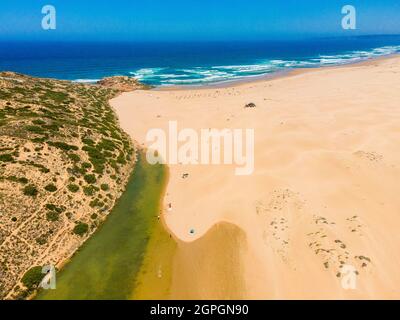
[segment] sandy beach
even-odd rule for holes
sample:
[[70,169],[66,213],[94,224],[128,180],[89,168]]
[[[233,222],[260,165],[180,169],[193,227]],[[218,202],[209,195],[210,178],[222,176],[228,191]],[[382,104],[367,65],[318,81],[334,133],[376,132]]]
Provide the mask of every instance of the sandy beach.
[[[234,165],[170,165],[170,177],[164,201],[163,218],[169,231],[179,240],[172,268],[171,298],[272,299],[369,299],[400,299],[400,201],[398,184],[400,177],[400,56],[374,60],[362,64],[298,71],[284,77],[239,84],[227,87],[195,89],[141,90],[125,93],[110,101],[116,111],[123,129],[140,144],[147,146],[146,137],[148,130],[155,128],[167,130],[169,121],[177,121],[179,129],[192,128],[196,130],[211,128],[253,128],[255,133],[254,173],[247,176],[234,175]],[[343,289],[344,266],[354,267],[356,278],[356,289]],[[256,108],[244,108],[247,103],[254,103]]]

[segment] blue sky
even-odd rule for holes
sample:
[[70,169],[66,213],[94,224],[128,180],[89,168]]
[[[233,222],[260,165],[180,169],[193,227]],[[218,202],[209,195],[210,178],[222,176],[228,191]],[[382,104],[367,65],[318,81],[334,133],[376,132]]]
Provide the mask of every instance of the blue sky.
[[[266,39],[288,37],[331,36],[342,36],[368,34],[400,34],[400,0],[351,0],[345,1],[331,0],[193,0],[20,0],[0,0],[0,39],[15,40],[21,39],[28,40],[163,40],[225,40]],[[41,30],[41,8],[47,4],[55,5],[57,12],[57,29],[49,31]],[[355,6],[357,10],[357,30],[342,30],[341,25],[341,7],[347,4]]]

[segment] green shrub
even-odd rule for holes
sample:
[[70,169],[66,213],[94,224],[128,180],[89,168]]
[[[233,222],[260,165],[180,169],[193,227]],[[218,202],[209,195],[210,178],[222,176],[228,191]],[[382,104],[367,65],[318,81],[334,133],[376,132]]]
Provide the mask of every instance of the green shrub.
[[76,175],[82,175],[86,173],[86,169],[80,167],[76,165],[74,165],[72,169],[72,173]]
[[37,287],[45,276],[46,275],[42,273],[42,267],[38,266],[35,266],[27,271],[24,275],[21,280],[24,285],[30,290],[37,288]]
[[18,182],[22,183],[23,184],[27,184],[28,183],[28,179],[24,177],[20,177],[22,178],[18,178]]
[[44,128],[50,131],[59,131],[59,128],[60,126],[56,124],[51,124],[49,125],[43,125],[43,129]]
[[96,207],[100,207],[100,208],[104,206],[104,202],[99,200],[100,199],[95,198],[97,199],[92,200],[89,204],[89,206],[93,208]]
[[83,137],[82,142],[87,145],[93,146],[95,143],[92,139],[88,138],[84,138]]
[[88,230],[88,224],[82,222],[78,222],[74,228],[73,231],[73,233],[79,235],[79,236],[83,236]]
[[82,168],[87,169],[91,168],[92,166],[92,164],[87,162],[83,162],[82,164]]
[[99,190],[98,188],[92,185],[88,185],[90,186],[84,186],[83,189],[84,194],[88,196],[93,196],[95,192]]
[[84,178],[87,183],[92,184],[96,182],[96,178],[95,175],[91,174],[88,174],[84,176]]
[[14,161],[14,157],[10,154],[1,154],[0,157],[0,161],[5,162],[10,162]]
[[75,151],[79,149],[77,146],[66,144],[68,143],[60,142],[56,142],[48,141],[47,144],[66,151],[75,150]]
[[19,183],[23,184],[27,184],[28,183],[28,179],[24,177],[19,178],[15,176],[4,177],[0,176],[0,180],[5,179],[10,181]]
[[43,134],[45,132],[42,127],[38,126],[37,126],[31,125],[33,126],[27,126],[26,129],[27,131],[38,134]]
[[79,155],[75,154],[71,153],[73,154],[69,154],[68,157],[74,162],[79,162],[80,160],[80,159]]
[[27,196],[35,196],[39,193],[38,192],[37,188],[33,185],[29,185],[25,186],[23,190],[23,194]]
[[117,160],[117,162],[123,165],[127,164],[126,163],[124,154],[121,152],[118,157]]
[[48,138],[48,136],[44,136],[40,138],[38,137],[37,137],[31,140],[32,142],[37,143],[41,143],[45,142]]
[[52,211],[54,211],[58,213],[62,213],[62,212],[66,211],[66,207],[64,206],[57,207],[56,205],[49,203],[47,204],[46,205],[46,209]]
[[50,211],[46,213],[46,218],[48,221],[52,221],[52,222],[60,220],[59,219],[59,213],[58,213],[54,211]]
[[42,98],[45,99],[50,99],[58,103],[59,103],[63,102],[69,98],[68,94],[63,92],[53,91],[48,90],[43,96]]
[[47,243],[47,238],[45,236],[41,236],[37,238],[36,237],[36,241],[39,245],[43,245]]
[[107,184],[101,184],[101,189],[104,191],[108,191],[109,189],[109,185]]
[[46,203],[46,207],[48,210],[52,210],[55,211],[57,207],[56,206],[56,205],[48,203],[47,205]]
[[36,119],[31,122],[35,125],[42,125],[46,124],[46,122],[40,119]]
[[112,151],[114,151],[116,148],[115,144],[112,140],[106,139],[102,139],[100,143],[98,144],[98,148],[101,149]]
[[69,184],[67,187],[69,191],[75,193],[79,190],[79,186],[75,184]]
[[57,191],[57,187],[53,184],[52,183],[45,186],[45,190],[50,191],[48,192],[53,192]]
[[89,146],[86,146],[82,147],[82,150],[87,152],[89,156],[89,159],[94,168],[95,172],[100,174],[103,173],[106,161],[106,159],[102,153],[100,151],[93,147]]
[[104,164],[95,162],[93,162],[94,170],[95,173],[101,174],[103,173],[105,168]]

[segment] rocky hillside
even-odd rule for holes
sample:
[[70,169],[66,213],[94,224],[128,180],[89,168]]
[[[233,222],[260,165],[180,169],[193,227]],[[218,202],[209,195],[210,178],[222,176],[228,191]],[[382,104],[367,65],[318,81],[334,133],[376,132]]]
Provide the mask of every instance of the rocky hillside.
[[102,86],[121,91],[125,92],[130,91],[142,89],[148,89],[151,87],[143,84],[134,78],[125,76],[116,76],[112,77],[108,77],[101,80],[96,83]]
[[118,94],[118,90],[97,85],[76,84],[71,82],[46,79],[39,79],[4,71],[0,76],[0,298],[24,298],[33,292],[36,284],[32,275],[36,266],[51,265],[60,266],[82,244],[107,216],[123,189],[132,171],[135,159],[133,144],[127,135],[120,129],[115,115],[108,103],[109,99]]

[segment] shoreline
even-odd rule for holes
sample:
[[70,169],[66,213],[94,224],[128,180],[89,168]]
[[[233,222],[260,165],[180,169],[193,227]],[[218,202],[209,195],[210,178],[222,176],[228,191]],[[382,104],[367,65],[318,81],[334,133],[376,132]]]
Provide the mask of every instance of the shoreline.
[[[182,243],[193,248],[199,240],[204,240],[212,228],[219,223],[228,222],[242,229],[246,237],[244,249],[239,258],[243,261],[244,298],[257,299],[296,299],[395,298],[399,296],[391,289],[400,283],[400,277],[395,276],[396,265],[390,257],[397,256],[396,249],[400,243],[393,243],[394,233],[400,223],[394,208],[399,204],[393,192],[400,174],[395,164],[400,160],[400,154],[395,146],[397,139],[394,120],[399,116],[397,108],[400,98],[397,88],[399,81],[400,59],[397,55],[350,65],[303,70],[294,76],[259,81],[223,88],[136,91],[125,93],[110,102],[117,113],[123,130],[145,146],[146,132],[152,128],[166,129],[169,120],[178,121],[181,128],[254,128],[256,133],[255,173],[251,176],[238,178],[225,166],[169,165],[170,174],[164,206],[172,202],[172,210],[165,213],[166,226]],[[343,290],[340,285],[342,263],[354,265],[359,273],[360,287],[353,292]],[[217,265],[204,276],[204,287],[212,288],[213,272],[219,272],[221,267]],[[250,110],[242,107],[252,101],[258,106]],[[311,271],[317,281],[309,282],[306,277]],[[383,242],[378,245],[372,240],[378,238]],[[190,174],[187,179],[181,179],[184,173]],[[390,274],[391,280],[386,279],[385,274]],[[274,230],[278,222],[282,227]],[[370,262],[362,262],[365,256]],[[196,234],[188,233],[193,228]],[[209,242],[206,247],[213,248]]]
[[[156,91],[173,91],[190,90],[217,89],[230,88],[248,84],[288,77],[299,74],[310,72],[313,70],[324,69],[333,69],[367,64],[372,63],[375,61],[390,59],[400,56],[400,53],[393,53],[374,57],[362,58],[356,61],[351,61],[338,64],[308,67],[290,68],[278,70],[274,72],[257,75],[244,76],[233,80],[226,80],[218,82],[213,82],[197,85],[199,84],[187,85],[161,85],[145,84],[133,76],[126,75],[128,77],[135,79],[143,85],[152,87],[147,90]],[[29,76],[43,79],[63,81],[79,84],[93,85],[98,86],[97,82],[107,78],[121,77],[125,77],[125,75],[115,74],[113,75],[108,75],[102,78],[90,79],[69,79],[49,77],[32,76],[28,74]],[[6,69],[0,72],[8,72]],[[24,74],[22,73],[16,72],[16,74]]]
[[229,80],[201,85],[186,85],[156,86],[149,90],[154,91],[178,91],[191,90],[214,89],[232,88],[255,83],[269,81],[293,76],[310,72],[314,70],[319,70],[343,68],[347,67],[368,65],[377,61],[391,59],[398,57],[400,53],[394,53],[386,55],[371,58],[361,59],[358,61],[350,62],[336,65],[305,68],[306,67],[298,68],[289,68],[285,70],[281,70],[267,74],[243,77],[243,78],[235,80]]

